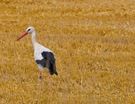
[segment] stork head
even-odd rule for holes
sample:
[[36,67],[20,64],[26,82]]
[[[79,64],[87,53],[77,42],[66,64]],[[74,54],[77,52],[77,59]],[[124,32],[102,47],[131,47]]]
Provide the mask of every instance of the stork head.
[[28,34],[33,34],[31,33],[35,32],[35,28],[33,27],[28,27],[26,30],[17,40],[19,40],[24,37],[24,36]]
[[30,34],[35,31],[35,28],[33,27],[28,27],[26,30],[27,33]]

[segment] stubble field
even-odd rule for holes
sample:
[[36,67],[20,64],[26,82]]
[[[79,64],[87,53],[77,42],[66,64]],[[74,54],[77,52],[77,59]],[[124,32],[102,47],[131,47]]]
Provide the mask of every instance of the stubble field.
[[[135,102],[135,0],[48,0],[44,1],[36,0],[0,0],[0,64],[0,104],[134,104]],[[32,26],[36,28],[37,34],[37,41],[48,48],[49,48],[54,52],[57,66],[58,76],[52,76],[52,89],[50,89],[48,79],[48,73],[44,70],[43,77],[42,91],[40,91],[40,86],[38,77],[39,71],[33,57],[33,48],[31,42],[31,38],[30,34],[17,43],[16,39],[26,30],[27,26]]]

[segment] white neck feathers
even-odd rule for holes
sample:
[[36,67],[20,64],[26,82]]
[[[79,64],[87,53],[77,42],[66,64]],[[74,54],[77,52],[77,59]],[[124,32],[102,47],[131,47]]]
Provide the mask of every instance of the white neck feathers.
[[31,37],[33,46],[34,48],[34,44],[37,43],[36,40],[36,32],[34,30],[31,34]]

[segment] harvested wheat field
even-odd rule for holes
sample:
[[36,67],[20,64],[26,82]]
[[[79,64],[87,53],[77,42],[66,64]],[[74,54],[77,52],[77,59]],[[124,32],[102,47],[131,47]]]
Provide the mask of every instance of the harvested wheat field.
[[[134,104],[135,102],[135,0],[0,0],[0,64],[0,104]],[[33,56],[33,48],[31,42],[31,38],[30,34],[18,42],[16,39],[25,31],[28,26],[32,26],[35,27],[37,34],[37,41],[48,48],[49,48],[54,52],[57,66],[58,76],[54,75],[51,77],[52,81],[52,90],[48,84],[48,72],[44,70],[43,77],[42,91],[40,90],[39,75],[39,70]]]

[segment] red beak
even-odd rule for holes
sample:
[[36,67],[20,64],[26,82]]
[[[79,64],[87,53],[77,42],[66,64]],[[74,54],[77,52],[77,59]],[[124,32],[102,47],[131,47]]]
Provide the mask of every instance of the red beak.
[[17,40],[17,41],[24,37],[24,36],[28,34],[28,32],[26,32],[22,34]]

